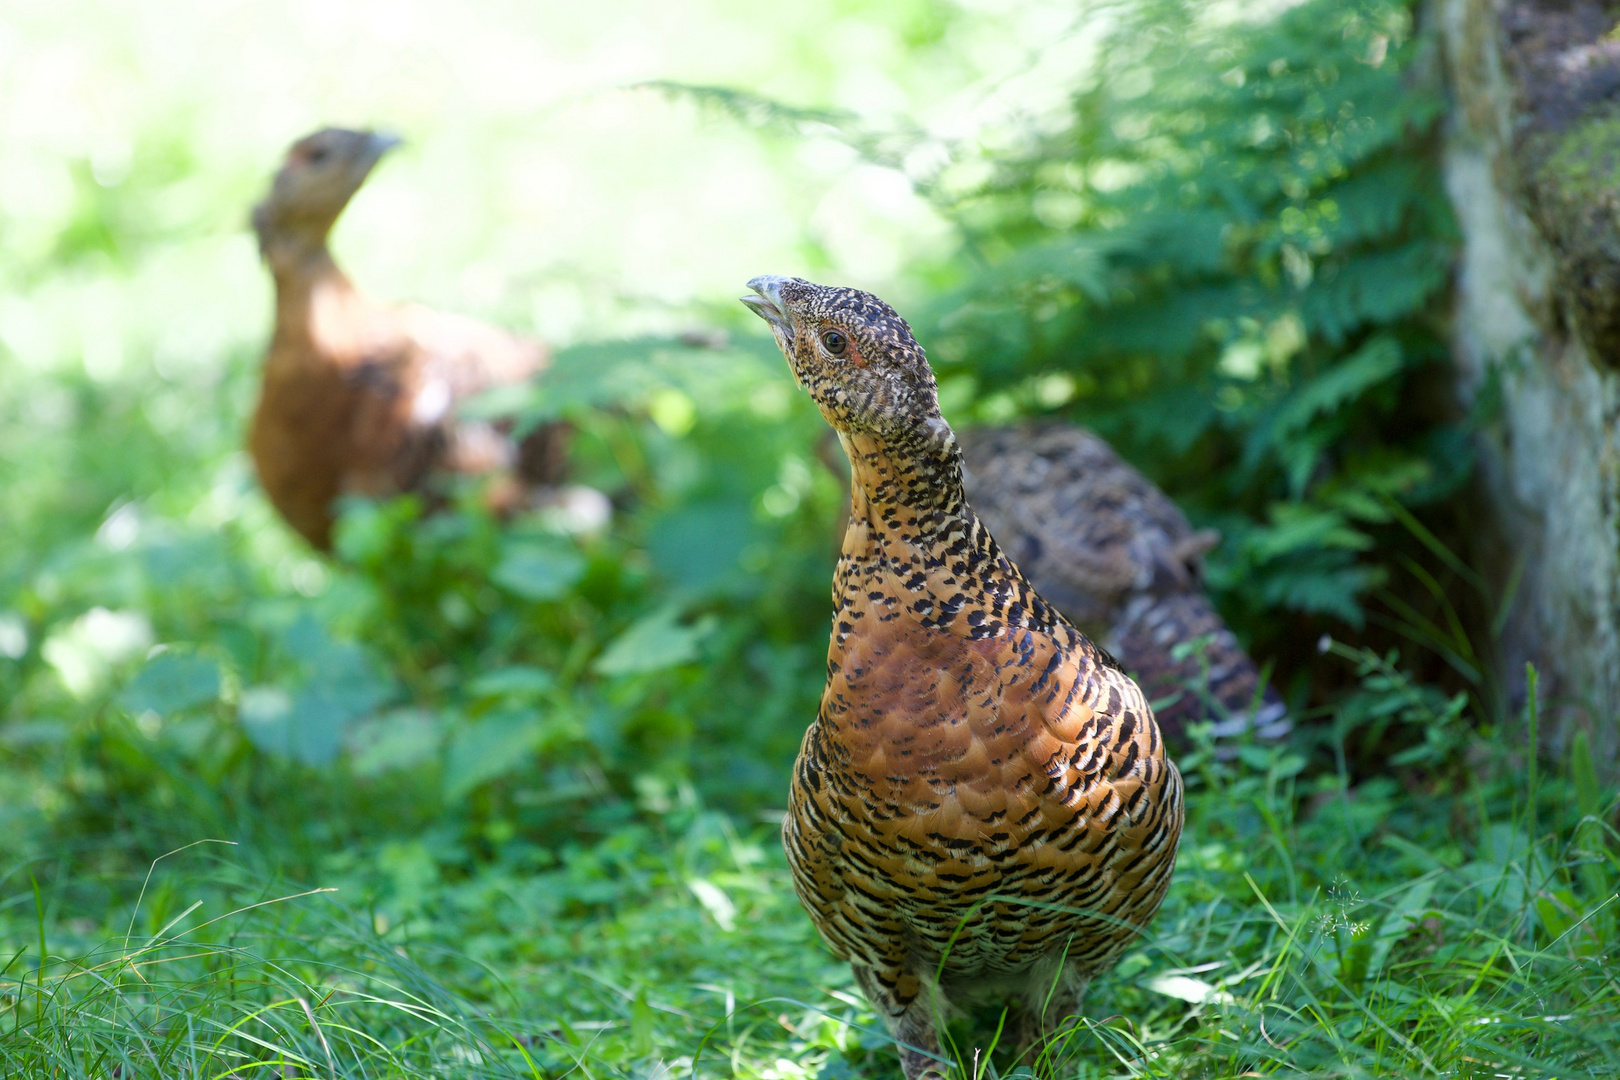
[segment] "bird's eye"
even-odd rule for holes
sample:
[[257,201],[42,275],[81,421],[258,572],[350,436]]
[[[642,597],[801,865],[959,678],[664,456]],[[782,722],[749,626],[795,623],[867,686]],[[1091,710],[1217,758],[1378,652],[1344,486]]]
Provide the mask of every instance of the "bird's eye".
[[308,155],[308,160],[311,165],[319,165],[325,160],[328,155],[327,149],[323,148],[313,148]]
[[835,329],[829,329],[821,334],[821,343],[832,356],[841,358],[847,355],[849,348],[849,340],[843,332]]

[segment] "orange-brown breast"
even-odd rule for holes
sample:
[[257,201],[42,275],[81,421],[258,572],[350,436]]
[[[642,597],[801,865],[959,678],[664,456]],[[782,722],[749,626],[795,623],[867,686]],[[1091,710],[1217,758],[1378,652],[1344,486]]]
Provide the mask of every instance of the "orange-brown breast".
[[317,549],[330,548],[331,504],[339,494],[346,459],[355,395],[336,368],[281,376],[267,371],[250,431],[249,447],[265,491],[278,512]]
[[482,472],[505,465],[515,452],[502,435],[484,426],[457,424],[454,404],[493,385],[525,379],[543,368],[548,358],[544,347],[479,323],[415,306],[392,308],[362,296],[329,261],[304,274],[278,279],[277,317],[249,442],[265,490],[278,510],[317,548],[330,548],[334,500],[345,493],[380,497],[421,489],[435,471]]
[[[913,598],[984,583],[953,571],[950,559],[908,563],[904,545],[877,534],[886,515],[866,506],[852,529],[838,578],[842,603],[829,656],[829,676],[818,719],[805,734],[784,833],[797,888],[825,937],[840,954],[874,968],[899,969],[944,956],[947,980],[1025,971],[1060,949],[1083,971],[1104,967],[1156,910],[1169,880],[1181,821],[1180,782],[1141,694],[1096,648],[1061,620],[1039,627],[1012,625],[993,637],[967,637],[964,621],[928,626],[935,608]],[[1017,577],[984,536],[992,563]]]
[[[261,393],[250,430],[249,446],[265,490],[276,508],[317,548],[329,548],[333,501],[339,494],[381,487],[356,481],[385,473],[387,463],[399,458],[406,437],[410,396],[416,373],[411,354],[382,311],[357,292],[329,262],[299,276],[278,282],[276,324],[265,362]],[[370,490],[369,494],[390,494],[388,490]]]

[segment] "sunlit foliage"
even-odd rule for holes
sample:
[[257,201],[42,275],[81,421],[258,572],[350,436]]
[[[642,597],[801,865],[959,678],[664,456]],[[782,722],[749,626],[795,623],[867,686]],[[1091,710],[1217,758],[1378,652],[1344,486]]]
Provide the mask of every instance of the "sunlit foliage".
[[1392,501],[1418,508],[1457,492],[1470,463],[1464,427],[1449,421],[1434,385],[1446,358],[1442,317],[1454,233],[1433,156],[1442,102],[1431,40],[1415,32],[1413,7],[1400,2],[1305,3],[1264,19],[1179,0],[1153,0],[1114,10],[1117,21],[1098,47],[1097,64],[1060,129],[993,158],[965,158],[939,176],[934,193],[963,228],[976,270],[937,317],[944,367],[976,382],[979,414],[1058,411],[1091,422],[1227,537],[1212,559],[1212,578],[1229,608],[1266,636],[1264,611],[1294,611],[1361,627],[1370,591],[1392,576]]
[[[490,69],[462,87],[423,76],[471,116],[388,83],[393,102],[455,163],[357,202],[353,252],[369,281],[571,339],[542,385],[480,402],[488,412],[575,425],[577,480],[612,499],[609,522],[559,506],[498,523],[470,484],[431,518],[411,499],[346,506],[334,561],[315,558],[271,515],[238,451],[267,299],[242,220],[263,173],[205,101],[172,115],[152,104],[140,141],[83,154],[9,113],[0,189],[11,194],[0,221],[0,1061],[7,1076],[890,1077],[895,1059],[845,970],[820,947],[791,890],[775,832],[786,769],[820,692],[841,489],[816,450],[825,427],[729,290],[710,298],[714,264],[663,243],[734,198],[739,229],[714,249],[801,260],[735,270],[830,273],[898,289],[941,370],[946,412],[957,423],[1056,413],[1093,424],[1226,538],[1210,565],[1222,602],[1267,657],[1278,644],[1302,733],[1288,745],[1190,748],[1188,829],[1175,886],[1151,934],[1091,991],[1086,1019],[1020,1063],[992,1045],[997,1017],[964,1018],[951,1032],[967,1076],[1114,1077],[1615,1076],[1620,1070],[1615,800],[1581,741],[1564,761],[1536,762],[1488,694],[1472,628],[1439,600],[1483,587],[1435,529],[1468,471],[1464,419],[1437,408],[1450,225],[1430,153],[1442,105],[1416,8],[1383,0],[1247,7],[1136,0],[1093,10],[815,7],[781,12],[783,39],[723,92],[676,86],[715,77],[718,53],[639,75],[661,83],[578,107],[669,167],[573,205],[529,196],[582,191],[518,151],[533,133]],[[563,247],[585,224],[612,241],[555,262],[525,245],[548,227]],[[993,68],[1006,78],[977,92],[982,127],[950,124],[960,83]],[[505,171],[528,179],[469,192],[463,216],[441,220],[423,203]],[[114,87],[123,37],[86,32]],[[1410,663],[1439,655],[1460,683],[1417,682]],[[1360,641],[1362,622],[1405,633],[1400,653]],[[581,159],[604,169],[632,151],[579,141]],[[728,162],[737,192],[704,187],[714,161]],[[1005,59],[1044,33],[1053,39],[1026,67]],[[366,82],[349,71],[333,99],[353,106]],[[583,94],[577,71],[534,84]],[[568,46],[606,65],[614,41]],[[417,277],[388,255],[420,246]],[[931,225],[910,183],[956,230]],[[679,13],[708,35],[716,9]],[[720,108],[669,116],[689,96]],[[439,22],[394,27],[416,43]],[[218,92],[255,97],[247,75]],[[805,36],[816,11],[837,33]],[[424,231],[388,234],[389,214]]]

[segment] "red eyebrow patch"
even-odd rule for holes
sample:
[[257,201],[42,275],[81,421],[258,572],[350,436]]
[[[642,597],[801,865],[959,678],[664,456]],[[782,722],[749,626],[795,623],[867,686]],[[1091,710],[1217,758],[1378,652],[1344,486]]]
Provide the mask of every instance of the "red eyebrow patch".
[[849,349],[847,360],[856,366],[861,367],[867,366],[866,362],[862,356],[858,347],[855,343],[853,339],[850,339],[848,349]]

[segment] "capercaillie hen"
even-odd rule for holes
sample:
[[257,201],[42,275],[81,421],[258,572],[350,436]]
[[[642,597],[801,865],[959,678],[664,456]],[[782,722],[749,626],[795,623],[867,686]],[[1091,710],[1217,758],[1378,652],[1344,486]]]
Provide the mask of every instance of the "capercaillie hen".
[[1074,1012],[1088,978],[1109,966],[1157,910],[1170,881],[1183,820],[1182,783],[1137,684],[1039,595],[1000,549],[963,497],[961,450],[939,410],[934,377],[906,322],[872,294],[781,277],[759,277],[745,302],[768,322],[797,379],[838,434],[853,472],[851,516],[833,583],[835,610],[824,693],[795,765],[784,839],[796,889],[826,943],[843,959],[898,1041],[907,1080],[943,1076],[936,1024],[945,1011],[986,997],[1018,999],[1042,1027]]
[[1160,702],[1155,714],[1165,734],[1175,739],[1191,721],[1212,721],[1217,739],[1252,730],[1263,738],[1279,738],[1292,729],[1285,704],[1272,686],[1261,687],[1260,671],[1211,603],[1203,588],[1202,557],[1220,538],[1213,530],[1194,530],[1178,506],[1095,433],[1071,425],[1050,423],[1013,427],[970,429],[962,433],[965,490],[978,513],[1040,593],[1082,631],[1095,638],[1137,679],[1150,700]]
[[457,416],[457,404],[491,387],[527,380],[547,367],[547,347],[482,323],[422,307],[381,303],[363,295],[334,263],[327,237],[341,213],[397,138],[372,132],[327,128],[295,142],[251,219],[276,289],[275,322],[248,441],[265,493],[288,522],[319,550],[330,548],[335,499],[346,493],[379,497],[416,491],[438,500],[443,478],[455,474],[495,474],[490,500],[501,510],[521,504],[530,492],[557,484],[565,468],[567,428],[557,425],[541,428],[518,444],[496,425]]

